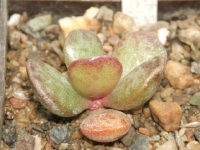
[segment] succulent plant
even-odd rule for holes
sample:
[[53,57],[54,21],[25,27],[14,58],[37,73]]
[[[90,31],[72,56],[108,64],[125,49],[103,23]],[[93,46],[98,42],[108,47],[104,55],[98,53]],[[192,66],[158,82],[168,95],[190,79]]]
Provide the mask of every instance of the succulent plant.
[[[71,31],[66,39],[64,48],[65,62],[68,69],[67,72],[67,77],[49,65],[38,60],[28,60],[27,65],[27,71],[35,94],[40,102],[51,112],[60,116],[67,117],[71,117],[76,115],[87,109],[91,109],[95,111],[100,111],[95,109],[104,108],[111,108],[119,110],[128,110],[140,107],[150,99],[156,91],[162,78],[163,71],[167,58],[166,52],[154,33],[141,31],[130,33],[123,37],[121,41],[115,46],[112,56],[105,55],[100,41],[96,35],[89,31],[80,29]],[[81,126],[81,132],[89,138],[101,142],[109,142],[115,140],[123,135],[127,133],[130,123],[121,123],[119,118],[123,118],[121,121],[127,120],[127,118],[113,110],[113,111],[102,110],[106,114],[107,118],[99,117],[102,122],[106,120],[111,123],[111,128],[108,130],[116,131],[117,135],[109,136],[105,139],[88,135],[92,134],[97,136],[95,129],[88,133],[89,125],[91,120],[95,120],[95,115],[89,116]],[[95,127],[105,128],[103,123],[96,123],[99,121],[93,121]],[[118,130],[114,123],[123,124],[124,128]],[[112,133],[107,131],[101,134],[108,134]],[[115,119],[111,118],[116,115]],[[100,114],[102,113],[101,109]]]

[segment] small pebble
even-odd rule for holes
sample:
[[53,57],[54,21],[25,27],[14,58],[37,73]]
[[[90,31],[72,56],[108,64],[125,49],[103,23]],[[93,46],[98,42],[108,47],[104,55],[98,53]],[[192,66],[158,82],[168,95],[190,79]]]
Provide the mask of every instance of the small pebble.
[[200,65],[195,62],[192,62],[191,65],[191,69],[190,69],[192,73],[199,74],[200,74]]
[[196,92],[190,99],[190,101],[189,99],[190,104],[197,106],[198,105],[199,107],[200,103],[200,92]]
[[159,141],[160,139],[160,135],[153,135],[152,138],[154,141]]
[[198,127],[197,129],[196,127],[195,133],[195,137],[200,143],[200,127]]
[[17,133],[17,140],[18,140],[23,136],[29,133],[27,131],[25,128],[20,128]]
[[175,142],[170,140],[166,142],[158,147],[156,150],[178,150]]
[[170,60],[169,60],[166,65],[164,73],[165,73],[165,76],[168,80],[172,86],[174,88],[183,89],[192,85],[195,83],[194,79],[190,71],[190,68],[184,65],[183,65],[180,63]]
[[35,135],[33,136],[35,139],[35,143],[34,150],[43,150],[44,144],[42,144],[42,139],[39,135]]
[[179,149],[180,150],[186,150],[185,144],[181,137],[179,135],[177,131],[175,131],[175,138],[177,145]]
[[99,12],[99,8],[95,7],[92,7],[88,8],[85,12],[84,16],[88,18],[95,18],[98,12]]
[[7,24],[9,25],[7,26],[16,26],[19,22],[21,16],[22,15],[15,13],[11,15],[9,19]]
[[44,29],[52,23],[52,16],[49,14],[45,15],[44,15],[36,17],[32,19],[28,22],[29,27],[33,30],[32,31],[36,32],[40,31]]
[[155,101],[150,101],[149,106],[153,116],[154,120],[159,123],[159,125],[163,127],[165,131],[173,131],[177,129],[178,129],[181,120],[182,112],[181,107],[175,102],[167,102],[157,101],[153,100]]
[[100,8],[97,14],[96,18],[100,20],[111,21],[113,20],[113,16],[114,12],[113,10],[106,7],[107,6],[104,6],[100,7]]
[[145,118],[147,118],[151,117],[151,113],[149,108],[144,108],[143,111]]
[[115,35],[114,35],[110,37],[109,36],[108,41],[109,43],[114,46],[118,43],[119,39],[119,36]]
[[133,18],[119,11],[120,12],[116,12],[114,15],[113,28],[113,29],[116,34],[125,34],[132,31],[138,31],[137,27],[135,25]]
[[97,35],[101,42],[102,43],[104,43],[106,40],[106,38],[104,34],[102,33],[98,33]]
[[3,127],[2,136],[3,141],[8,145],[12,145],[16,140],[16,135],[17,137],[15,127],[11,124],[7,124],[9,125],[6,125]]
[[35,144],[35,139],[32,135],[28,134],[27,134],[23,136],[15,143],[15,149],[18,150],[34,150]]
[[140,133],[145,135],[150,136],[150,133],[148,129],[140,127],[138,131]]
[[158,31],[158,37],[160,41],[164,46],[166,42],[167,40],[168,35],[169,37],[170,31],[166,28],[160,28]]
[[11,49],[16,50],[17,50],[20,45],[20,41],[21,35],[22,33],[19,31],[15,30],[11,32],[8,37],[9,44]]
[[68,134],[67,128],[66,125],[62,125],[64,126],[55,127],[50,130],[49,131],[49,135],[50,139],[56,143],[56,144],[60,144],[61,143],[67,138]]
[[59,147],[59,150],[67,150],[69,146],[69,144],[67,143],[61,143]]
[[28,100],[19,99],[19,98],[12,97],[11,99],[10,97],[10,102],[13,108],[16,109],[21,109],[25,107],[26,107],[26,106],[28,102]]
[[186,145],[187,149],[188,150],[200,150],[200,143],[197,142],[197,141],[193,141],[191,142]]
[[145,135],[139,134],[134,137],[133,142],[129,149],[130,150],[148,150],[149,142],[149,137]]
[[132,140],[136,134],[136,133],[135,129],[131,126],[127,134],[120,139],[120,140],[125,146],[129,147],[132,143],[133,140]]
[[113,51],[113,47],[109,45],[105,45],[104,44],[103,49],[108,52]]
[[155,135],[159,133],[157,129],[153,124],[153,121],[148,121],[146,120],[144,124],[144,127],[148,129],[150,133],[150,135]]

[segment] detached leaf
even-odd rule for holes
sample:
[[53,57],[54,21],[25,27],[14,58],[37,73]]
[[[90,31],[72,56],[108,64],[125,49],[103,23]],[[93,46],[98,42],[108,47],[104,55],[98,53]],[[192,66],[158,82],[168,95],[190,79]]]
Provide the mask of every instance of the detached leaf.
[[113,53],[113,56],[117,58],[121,63],[123,67],[123,70],[122,77],[124,77],[131,71],[136,67],[140,65],[144,62],[149,60],[157,56],[162,57],[166,62],[166,52],[163,47],[159,40],[158,40],[157,36],[149,32],[139,31],[137,32],[132,32],[125,35],[121,41],[117,44]]
[[105,106],[108,107],[121,110],[128,110],[140,107],[141,106],[151,98],[156,91],[159,85],[162,78],[162,74],[165,62],[166,61],[162,58],[157,56],[157,57],[152,58],[144,62],[140,65],[135,68],[120,81],[116,87],[109,96],[104,99],[107,101]]
[[80,126],[80,129],[83,134],[90,139],[99,142],[111,142],[117,140],[123,136],[127,133],[131,126],[131,122],[129,117],[125,114],[119,111],[110,109],[100,109],[95,111],[94,111],[85,118],[82,122]]
[[54,68],[47,64],[43,62],[34,60],[29,60],[27,63],[27,70],[30,81],[31,81],[34,92],[43,106],[53,113],[59,115],[59,116],[68,117],[74,116],[80,113],[84,110],[88,108],[89,104],[88,100],[83,98],[77,93],[74,90],[71,85],[68,81],[67,78]]
[[103,55],[105,56],[94,57],[90,59],[81,59],[73,62],[69,65],[68,70],[68,74],[69,80],[76,91],[85,97],[93,99],[99,99],[107,95],[113,90],[120,78],[122,73],[122,66],[118,59],[111,56],[107,56]]
[[78,29],[70,32],[66,39],[64,48],[65,60],[66,65],[69,66],[69,64],[73,61],[84,58],[91,58],[95,56],[98,56],[103,55],[103,50],[102,45],[100,41],[96,35],[91,32],[87,30],[79,29]]

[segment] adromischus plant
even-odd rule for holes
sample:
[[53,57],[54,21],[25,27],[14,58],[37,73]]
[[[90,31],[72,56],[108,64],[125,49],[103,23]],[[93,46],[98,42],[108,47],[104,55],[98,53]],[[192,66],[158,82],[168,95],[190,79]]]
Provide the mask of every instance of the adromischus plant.
[[[166,52],[154,33],[141,31],[137,32],[129,33],[121,39],[115,47],[112,56],[104,55],[102,45],[100,41],[96,35],[89,31],[80,29],[71,31],[66,39],[64,48],[65,62],[68,69],[67,72],[67,77],[46,63],[36,60],[29,60],[27,63],[27,71],[35,94],[43,105],[51,112],[60,116],[67,117],[71,117],[76,115],[87,109],[95,110],[103,107],[116,109],[119,110],[128,110],[140,107],[151,98],[156,91],[162,78],[163,71],[167,58]],[[102,109],[93,112],[93,115],[85,119],[80,127],[84,135],[93,140],[100,142],[109,142],[118,139],[126,133],[131,125],[127,118],[113,110]],[[91,121],[96,118],[100,118],[105,121],[105,119],[107,123],[99,123],[99,121],[92,121],[94,122],[98,122],[89,129],[89,125],[91,125]],[[100,135],[100,131],[103,134],[109,133],[107,139],[103,139],[91,135]],[[113,126],[112,133],[104,126],[109,122],[112,122]],[[125,126],[125,128],[119,128],[115,127],[116,122],[119,125]],[[116,128],[116,135],[110,136]],[[101,126],[98,131],[97,126]],[[107,117],[102,119],[102,116]],[[104,132],[102,128],[106,130]]]

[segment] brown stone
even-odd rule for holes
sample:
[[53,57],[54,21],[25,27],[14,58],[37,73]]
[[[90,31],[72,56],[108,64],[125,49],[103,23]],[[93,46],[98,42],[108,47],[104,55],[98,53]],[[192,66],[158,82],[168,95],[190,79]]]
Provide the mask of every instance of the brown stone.
[[173,131],[177,129],[178,129],[181,120],[182,112],[181,107],[175,102],[169,102],[155,101],[151,101],[149,104],[150,109],[153,117],[156,122],[158,122],[161,127],[166,131]]
[[165,73],[165,76],[168,80],[172,86],[174,88],[183,89],[192,85],[196,82],[195,81],[191,72],[190,73],[190,68],[182,64],[175,61],[169,60],[166,65],[164,73]]
[[116,12],[114,16],[113,27],[115,33],[118,34],[125,34],[132,31],[138,31],[137,27],[135,25],[133,18],[119,11],[120,12]]
[[16,109],[20,109],[26,107],[26,106],[28,102],[28,100],[24,100],[12,97],[11,99],[10,97],[10,102],[13,108]]

